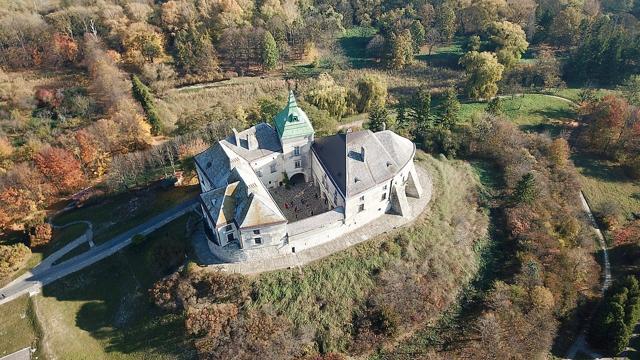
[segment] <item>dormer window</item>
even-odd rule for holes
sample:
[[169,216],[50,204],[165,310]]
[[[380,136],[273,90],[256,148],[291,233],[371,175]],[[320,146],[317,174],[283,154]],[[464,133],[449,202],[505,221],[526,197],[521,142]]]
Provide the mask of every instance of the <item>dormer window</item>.
[[299,156],[300,154],[300,148],[299,146],[295,146],[293,152],[294,156]]
[[297,115],[293,115],[293,114],[289,116],[289,121],[292,122],[296,122],[298,121],[298,117]]

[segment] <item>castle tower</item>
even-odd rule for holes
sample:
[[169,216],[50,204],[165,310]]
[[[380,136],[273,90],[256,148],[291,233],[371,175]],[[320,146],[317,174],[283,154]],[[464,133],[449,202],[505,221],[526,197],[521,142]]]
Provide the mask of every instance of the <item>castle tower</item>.
[[314,130],[305,112],[297,104],[293,91],[290,91],[287,106],[277,114],[274,120],[276,129],[282,146],[284,167],[285,172],[290,179],[299,174],[303,175],[305,181],[310,181],[311,177],[311,146],[314,140]]

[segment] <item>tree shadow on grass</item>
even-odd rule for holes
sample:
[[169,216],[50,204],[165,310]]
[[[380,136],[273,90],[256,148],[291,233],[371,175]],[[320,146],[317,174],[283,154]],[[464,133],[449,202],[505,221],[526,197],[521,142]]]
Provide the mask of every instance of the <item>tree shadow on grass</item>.
[[520,125],[519,128],[523,131],[528,132],[541,133],[547,133],[554,137],[558,137],[564,128],[564,127],[559,124],[542,123],[540,124],[532,124]]
[[575,113],[572,109],[550,108],[542,109],[533,111],[532,114],[539,115],[549,119],[571,119],[575,118]]
[[[191,341],[186,335],[184,329],[184,319],[179,315],[165,313],[153,304],[148,294],[148,290],[156,281],[176,270],[177,265],[182,263],[188,250],[190,238],[183,232],[188,217],[184,216],[149,235],[146,242],[128,248],[98,263],[44,287],[42,293],[43,297],[53,297],[57,300],[52,311],[62,314],[74,314],[75,325],[88,333],[102,344],[106,353],[120,353],[124,354],[143,353],[162,358],[194,358],[194,349]],[[177,257],[180,261],[174,261],[166,257]],[[73,308],[78,302],[82,303],[78,309]]]
[[577,167],[581,167],[581,173],[585,176],[592,177],[614,183],[621,183],[634,182],[626,176],[623,168],[619,164],[599,158],[595,156],[591,157],[583,156],[574,156],[572,159]]

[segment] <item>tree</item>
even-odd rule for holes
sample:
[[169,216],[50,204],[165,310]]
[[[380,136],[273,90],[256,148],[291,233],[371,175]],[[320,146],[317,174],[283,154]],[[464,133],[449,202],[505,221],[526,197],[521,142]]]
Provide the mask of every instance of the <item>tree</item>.
[[488,113],[494,115],[500,115],[504,113],[504,105],[502,100],[500,97],[496,96],[489,101],[485,110]]
[[20,269],[30,256],[31,252],[28,247],[21,243],[19,243],[12,245],[0,245],[0,279],[6,279],[12,274]]
[[549,149],[550,153],[549,157],[553,164],[557,166],[565,166],[568,162],[570,154],[570,150],[568,142],[562,138],[557,139],[553,140]]
[[368,120],[369,120],[367,125],[369,129],[375,132],[380,131],[386,129],[389,120],[389,116],[388,111],[385,107],[379,105],[374,107],[370,110]]
[[553,18],[549,31],[552,41],[557,45],[573,45],[578,42],[580,33],[579,28],[584,16],[578,6],[573,4],[567,6],[563,9]]
[[66,193],[76,190],[86,182],[79,162],[72,153],[64,149],[55,147],[46,147],[34,155],[33,159],[38,169],[59,192]]
[[129,25],[122,40],[122,44],[125,49],[124,60],[130,63],[141,67],[144,62],[151,62],[160,57],[164,56],[164,36],[147,23],[141,22]]
[[640,75],[631,75],[619,88],[623,95],[629,103],[636,106],[640,106]]
[[535,65],[536,75],[539,79],[539,85],[546,89],[558,88],[564,85],[562,79],[561,62],[554,56],[553,52],[546,49],[543,49],[538,53]]
[[461,107],[460,103],[457,97],[457,92],[455,88],[451,87],[445,90],[442,102],[440,106],[441,116],[442,120],[442,124],[445,129],[451,130],[458,124],[459,118],[459,114]]
[[376,75],[368,74],[358,80],[356,84],[356,91],[351,94],[351,103],[355,105],[356,111],[360,113],[366,112],[375,106],[384,106],[386,102],[387,92],[387,84],[383,79]]
[[485,99],[494,97],[498,90],[497,82],[501,80],[504,69],[503,65],[499,63],[495,54],[488,52],[480,52],[472,51],[467,53],[460,59],[460,63],[465,69],[467,77],[466,84],[466,92],[469,97],[475,99],[485,98]]
[[278,62],[279,56],[279,52],[278,47],[272,35],[269,31],[265,31],[262,46],[262,64],[265,69],[270,70],[274,69]]
[[535,199],[537,194],[535,178],[532,173],[528,173],[523,175],[516,185],[512,197],[515,202],[521,204],[531,204]]
[[507,69],[512,68],[520,59],[522,55],[527,49],[529,44],[526,40],[526,34],[519,25],[506,21],[502,21],[500,22],[493,22],[488,26],[487,31],[490,40],[496,48],[496,52],[499,62],[504,65]]
[[414,20],[411,24],[410,28],[409,28],[413,45],[414,53],[419,53],[421,46],[425,44],[426,36],[425,28],[419,20]]
[[472,51],[480,51],[481,45],[481,40],[480,36],[476,35],[473,35],[468,38],[466,45],[466,50],[467,52]]
[[390,57],[388,60],[388,66],[393,69],[402,69],[413,62],[414,49],[410,30],[405,30],[398,34],[391,34],[391,50]]
[[210,37],[206,31],[200,31],[197,25],[191,24],[186,28],[178,31],[174,40],[175,57],[177,65],[184,73],[204,75],[218,71],[218,62],[217,55],[211,41]]
[[52,235],[52,226],[48,223],[42,223],[34,226],[30,229],[29,234],[29,247],[33,249],[41,247],[49,243],[51,239]]
[[455,33],[456,27],[456,13],[452,5],[449,1],[444,1],[438,8],[436,12],[436,25],[443,41],[447,43],[451,42]]
[[132,80],[132,92],[135,99],[139,101],[143,108],[147,116],[148,121],[151,126],[152,134],[157,135],[161,132],[162,125],[161,121],[157,113],[154,102],[153,97],[148,87],[140,81],[140,79],[135,75],[133,75]]
[[431,112],[431,95],[429,90],[422,86],[413,98],[411,109],[412,111],[412,117],[416,125],[415,134],[416,139],[423,143],[428,137],[430,129],[431,131],[435,126],[435,122]]
[[346,88],[336,84],[334,79],[327,73],[323,73],[319,75],[317,80],[313,82],[312,86],[304,98],[320,109],[328,111],[332,115],[340,119],[348,110],[348,92]]

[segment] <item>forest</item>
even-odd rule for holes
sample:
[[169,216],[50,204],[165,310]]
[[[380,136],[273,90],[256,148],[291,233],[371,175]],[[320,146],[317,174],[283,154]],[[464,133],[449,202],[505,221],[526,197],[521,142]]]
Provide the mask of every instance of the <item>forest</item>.
[[[360,125],[375,131],[388,128],[414,141],[428,167],[465,179],[458,202],[467,209],[457,216],[444,207],[438,208],[450,222],[441,226],[462,227],[467,237],[448,259],[428,259],[431,220],[423,220],[411,230],[394,233],[337,261],[346,270],[368,270],[356,295],[329,295],[318,303],[336,312],[336,319],[326,320],[317,308],[291,311],[275,304],[302,280],[288,272],[259,278],[201,272],[192,264],[167,268],[145,291],[156,311],[178,317],[189,346],[201,359],[256,358],[268,352],[276,358],[335,360],[354,355],[376,359],[452,358],[525,359],[562,356],[588,321],[590,344],[605,354],[618,354],[628,344],[637,321],[640,237],[640,0],[33,0],[0,0],[0,283],[5,284],[29,265],[32,255],[53,246],[55,230],[50,217],[69,203],[80,210],[168,180],[195,184],[193,157],[233,131],[271,120],[284,104],[288,89],[295,91],[319,137]],[[476,258],[486,237],[500,243],[503,253],[492,282],[478,290],[453,324],[433,325],[460,299],[484,261]],[[578,196],[583,188],[618,266],[614,273],[618,281],[601,302],[601,254]],[[514,123],[509,103],[532,100],[531,93],[571,104],[570,115],[554,110],[536,110],[548,123]],[[585,179],[594,173],[591,164],[606,164],[631,190],[622,203]],[[492,183],[472,177],[462,162],[490,167]],[[323,264],[308,270],[328,282]],[[301,290],[294,305],[312,298]],[[614,341],[604,339],[615,328],[619,333]]]

